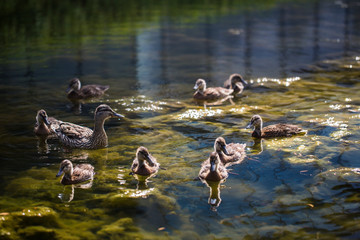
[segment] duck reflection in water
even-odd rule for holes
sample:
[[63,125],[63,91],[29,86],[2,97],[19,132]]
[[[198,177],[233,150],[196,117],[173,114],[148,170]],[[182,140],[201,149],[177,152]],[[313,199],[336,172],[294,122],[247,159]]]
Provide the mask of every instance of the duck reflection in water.
[[220,191],[221,183],[224,181],[209,181],[205,180],[203,181],[209,188],[210,192],[209,194],[208,203],[211,207],[209,208],[213,211],[216,211],[219,206],[221,202]]

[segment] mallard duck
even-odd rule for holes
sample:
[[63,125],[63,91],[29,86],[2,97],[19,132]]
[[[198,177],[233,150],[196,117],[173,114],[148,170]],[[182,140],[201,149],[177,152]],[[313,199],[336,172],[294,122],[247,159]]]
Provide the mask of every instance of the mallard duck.
[[243,78],[240,74],[235,73],[231,75],[230,75],[228,79],[224,82],[224,87],[228,89],[232,89],[235,91],[232,93],[236,94],[238,94],[242,93],[243,90],[246,85],[248,84]]
[[94,168],[92,165],[88,164],[80,164],[75,166],[75,169],[73,166],[72,162],[66,159],[60,163],[60,167],[59,171],[56,176],[57,177],[61,176],[64,172],[64,174],[60,182],[65,185],[77,184],[83,182],[90,180],[92,180],[95,173],[94,172]]
[[149,175],[156,173],[158,170],[160,165],[154,157],[149,153],[148,149],[142,146],[141,146],[137,149],[136,153],[136,157],[133,161],[131,168],[132,172],[135,174],[146,176]]
[[199,172],[199,175],[200,179],[212,181],[219,181],[227,178],[228,177],[228,173],[226,169],[222,163],[221,162],[217,153],[213,151],[210,155],[209,159],[208,159],[203,163],[201,168]]
[[214,149],[218,154],[220,159],[224,166],[228,166],[237,163],[239,163],[245,158],[246,154],[245,150],[246,144],[232,143],[226,144],[225,139],[222,137],[218,137],[215,141],[214,145]]
[[95,149],[102,148],[108,146],[108,138],[104,129],[104,123],[106,119],[113,117],[125,117],[122,115],[117,113],[113,110],[106,104],[102,104],[97,107],[94,114],[94,131],[89,128],[74,124],[66,122],[61,122],[58,128],[54,130],[61,143],[70,148]]
[[232,94],[234,90],[232,89],[227,89],[222,87],[218,87],[206,88],[206,83],[204,79],[198,79],[193,89],[198,90],[194,93],[193,98],[199,100],[213,100],[234,97],[230,94]]
[[96,97],[100,97],[102,95],[109,89],[109,85],[96,85],[98,84],[86,85],[82,87],[81,88],[81,83],[79,79],[78,78],[74,78],[70,80],[70,81],[68,89],[66,90],[69,99],[84,99]]
[[48,116],[45,110],[41,109],[37,112],[36,119],[36,121],[34,129],[35,134],[39,136],[45,136],[54,135],[54,132],[50,126],[51,125],[53,125],[56,129],[61,121],[58,120],[52,117],[48,117]]
[[264,138],[285,137],[289,137],[298,134],[305,134],[307,130],[304,130],[296,125],[286,124],[281,123],[273,125],[270,125],[263,128],[263,123],[262,118],[258,115],[254,115],[251,119],[247,127],[245,128],[249,128],[254,127],[254,130],[252,134],[252,137],[259,138]]

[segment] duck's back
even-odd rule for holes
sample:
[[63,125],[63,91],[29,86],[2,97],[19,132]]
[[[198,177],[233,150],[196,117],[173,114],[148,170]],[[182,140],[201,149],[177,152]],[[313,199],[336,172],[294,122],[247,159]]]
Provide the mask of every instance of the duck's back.
[[108,90],[109,88],[109,86],[105,85],[98,85],[92,84],[94,85],[86,85],[81,88],[81,94],[83,98],[99,97],[100,96],[104,94],[104,92]]
[[302,128],[301,128],[296,125],[279,123],[280,124],[271,125],[267,126],[262,129],[261,137],[267,138],[276,137],[289,137],[300,133],[303,132]]
[[220,87],[215,87],[211,88],[206,88],[202,95],[198,90],[194,95],[194,98],[202,100],[212,100],[219,99],[223,98],[228,97],[232,94],[233,90]]

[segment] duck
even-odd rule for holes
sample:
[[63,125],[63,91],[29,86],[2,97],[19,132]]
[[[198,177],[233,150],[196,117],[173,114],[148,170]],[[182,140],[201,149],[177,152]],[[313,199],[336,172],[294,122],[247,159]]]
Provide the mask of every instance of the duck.
[[38,136],[43,136],[45,137],[53,135],[53,137],[55,133],[53,130],[50,126],[51,125],[53,125],[54,129],[55,127],[56,129],[61,121],[58,120],[52,117],[49,117],[44,109],[41,109],[37,111],[35,127],[34,128],[34,133]]
[[95,175],[94,168],[92,165],[88,164],[80,164],[73,167],[73,165],[71,161],[67,159],[65,159],[60,163],[60,167],[59,171],[56,176],[57,177],[62,176],[60,175],[64,174],[60,182],[64,185],[67,185],[76,184],[90,180],[93,180],[93,176]]
[[245,81],[241,75],[237,73],[233,73],[235,74],[230,75],[228,79],[224,82],[224,87],[228,89],[232,89],[234,90],[233,94],[241,94],[245,86],[248,84],[247,81]]
[[235,143],[231,143],[227,144],[226,143],[225,139],[223,137],[219,137],[215,140],[214,145],[214,149],[217,153],[223,165],[227,167],[227,166],[232,165],[236,163],[241,163],[244,159],[246,155],[245,149],[246,145],[246,144]]
[[260,115],[253,115],[249,123],[246,128],[254,128],[254,130],[252,133],[252,137],[257,138],[267,138],[286,137],[290,137],[294,135],[301,134],[306,134],[307,131],[296,125],[280,123],[263,127],[263,123],[262,119]]
[[202,166],[199,172],[199,177],[201,180],[214,181],[218,181],[226,179],[228,177],[228,173],[225,167],[222,163],[219,158],[219,156],[216,152],[212,152],[209,157],[205,162],[203,162]]
[[155,158],[151,155],[146,147],[141,146],[137,149],[136,153],[136,157],[133,161],[132,165],[131,166],[132,173],[135,174],[145,176],[151,175],[156,173],[159,169],[160,165]]
[[69,99],[85,99],[99,97],[103,95],[109,88],[109,86],[107,85],[99,85],[95,84],[87,85],[81,87],[81,83],[79,79],[78,78],[75,78],[71,79],[68,87],[66,91],[68,95],[67,95]]
[[206,83],[204,79],[197,79],[194,88],[196,91],[193,96],[194,99],[199,100],[213,100],[222,99],[226,98],[226,99],[234,97],[230,94],[232,94],[234,90],[232,89],[228,89],[221,87],[216,87],[206,88]]
[[115,112],[111,107],[105,104],[100,104],[96,109],[94,115],[94,131],[89,128],[71,123],[65,122],[61,122],[58,129],[53,129],[61,143],[67,147],[71,148],[90,149],[97,149],[107,147],[108,143],[108,138],[106,133],[104,129],[104,121],[112,117],[116,117],[123,118],[124,116]]

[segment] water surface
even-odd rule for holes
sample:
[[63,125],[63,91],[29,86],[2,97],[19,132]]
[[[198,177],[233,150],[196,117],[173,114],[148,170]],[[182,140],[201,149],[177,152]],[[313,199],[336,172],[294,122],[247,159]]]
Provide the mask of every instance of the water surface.
[[[360,33],[359,4],[355,1],[325,1],[220,1],[163,2],[141,1],[91,1],[87,3],[34,1],[5,1],[1,6],[0,43],[0,90],[1,94],[0,143],[0,235],[2,239],[34,238],[39,239],[210,239],[225,238],[234,239],[285,238],[358,239],[360,235],[359,219],[360,129]],[[109,139],[108,149],[66,151],[56,140],[48,140],[46,145],[40,143],[33,133],[36,111],[42,107],[55,118],[92,127],[94,110],[101,103],[108,104],[127,119],[109,119],[105,126]],[[218,136],[223,136],[228,142],[247,143],[247,156],[242,164],[231,166],[229,178],[224,183],[207,185],[196,179],[201,164],[209,155]],[[251,85],[240,96],[219,106],[203,106],[192,101],[193,86],[197,78],[205,78],[209,86],[221,86],[230,74],[240,72]],[[299,125],[308,131],[307,135],[283,139],[255,141],[245,127],[253,114],[261,114],[266,125],[278,122],[287,122]],[[70,159],[74,164],[89,163],[95,167],[96,174],[91,188],[85,189],[61,185],[55,177],[62,159]],[[79,77],[84,84],[98,83],[112,86],[104,97],[75,106],[66,98],[65,90],[71,77]],[[145,181],[128,174],[136,149],[140,145],[146,146],[162,165],[158,173]],[[217,206],[209,205],[209,197],[217,199]]]

